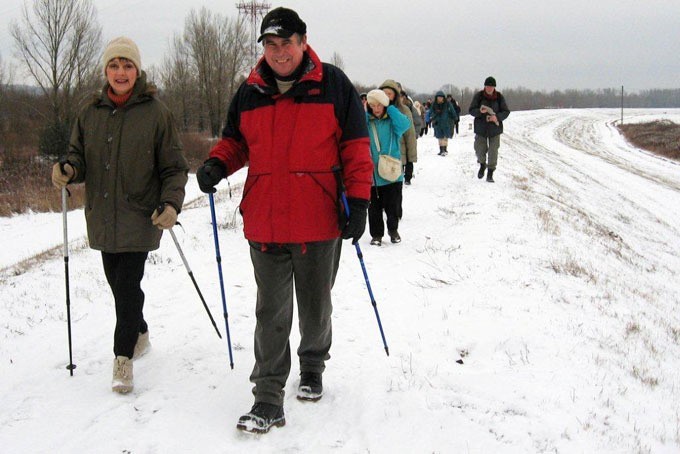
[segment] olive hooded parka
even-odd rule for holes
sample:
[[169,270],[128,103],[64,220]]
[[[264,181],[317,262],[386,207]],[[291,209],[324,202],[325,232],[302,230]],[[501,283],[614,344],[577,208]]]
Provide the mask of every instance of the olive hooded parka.
[[156,87],[147,83],[145,72],[141,71],[128,101],[119,108],[107,97],[108,83],[94,100],[85,106],[74,123],[71,135],[67,160],[77,170],[73,183],[85,182],[86,194],[85,212],[90,248],[110,253],[151,251],[159,247],[162,231],[152,225],[151,214],[162,203],[172,205],[179,214],[184,199],[188,168],[170,110],[155,97]]

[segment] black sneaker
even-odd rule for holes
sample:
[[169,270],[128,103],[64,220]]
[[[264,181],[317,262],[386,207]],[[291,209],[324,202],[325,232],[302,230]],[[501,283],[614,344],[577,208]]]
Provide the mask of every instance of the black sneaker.
[[377,246],[381,246],[381,238],[375,237],[371,240],[370,244],[373,245]]
[[399,243],[401,242],[401,238],[398,232],[399,231],[393,230],[395,231],[390,231],[388,232],[392,243]]
[[264,402],[256,402],[248,413],[240,417],[237,424],[237,429],[242,430],[246,432],[260,434],[267,433],[272,426],[281,427],[285,425],[285,418],[283,408],[284,407]]
[[301,373],[300,383],[298,387],[297,396],[298,400],[311,401],[319,401],[323,395],[322,377],[322,373],[306,372]]

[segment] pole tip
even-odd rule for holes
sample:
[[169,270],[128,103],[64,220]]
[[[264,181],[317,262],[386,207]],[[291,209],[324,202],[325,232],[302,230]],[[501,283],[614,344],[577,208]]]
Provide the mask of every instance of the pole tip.
[[385,347],[385,350],[388,357],[389,355],[389,351],[388,347]]
[[70,376],[73,376],[73,370],[77,367],[76,365],[71,363],[72,364],[67,365],[66,368],[66,369],[70,371]]

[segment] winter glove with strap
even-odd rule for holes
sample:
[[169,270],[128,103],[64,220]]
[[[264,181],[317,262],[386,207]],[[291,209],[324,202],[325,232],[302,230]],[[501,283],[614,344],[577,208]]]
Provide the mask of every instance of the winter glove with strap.
[[347,201],[349,209],[349,217],[347,222],[342,231],[342,239],[353,239],[352,243],[355,244],[360,239],[364,232],[366,227],[367,210],[370,203],[368,200],[362,199],[349,198]]
[[227,169],[223,162],[217,158],[210,158],[204,162],[204,164],[198,168],[196,175],[200,190],[205,193],[215,193],[216,191],[215,187],[227,174]]

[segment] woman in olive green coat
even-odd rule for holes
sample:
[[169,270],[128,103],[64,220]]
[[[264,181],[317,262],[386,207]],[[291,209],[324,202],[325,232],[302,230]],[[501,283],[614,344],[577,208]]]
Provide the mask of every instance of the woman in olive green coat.
[[146,75],[141,69],[141,58],[136,44],[128,38],[118,37],[108,44],[102,59],[107,81],[101,93],[81,111],[73,127],[67,158],[53,167],[52,181],[59,189],[70,183],[85,182],[86,196],[85,214],[90,247],[101,251],[105,274],[114,296],[117,318],[114,336],[114,361],[112,390],[125,394],[132,390],[132,360],[149,349],[148,327],[143,315],[144,294],[140,286],[148,253],[158,248],[163,229],[171,228],[175,223],[184,199],[188,168],[170,111],[155,96],[155,87],[146,81]]

